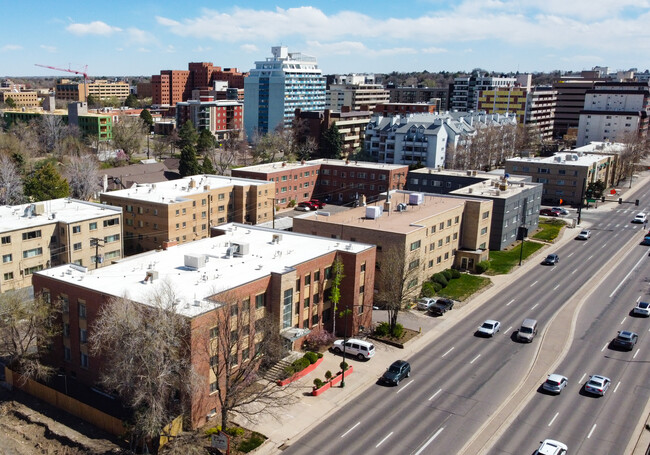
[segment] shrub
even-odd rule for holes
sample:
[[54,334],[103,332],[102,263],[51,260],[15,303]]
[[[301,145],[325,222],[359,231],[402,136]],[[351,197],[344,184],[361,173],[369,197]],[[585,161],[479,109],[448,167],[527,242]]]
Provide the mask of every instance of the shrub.
[[293,365],[289,365],[285,367],[283,371],[284,375],[284,378],[288,378],[290,377],[297,372]]
[[435,291],[434,285],[435,283],[428,281],[422,285],[421,295],[424,297],[431,297],[435,294],[436,290]]
[[320,378],[315,378],[313,381],[314,385],[317,389],[323,387],[324,383]]
[[312,332],[307,336],[303,345],[303,349],[313,351],[318,351],[325,346],[331,345],[335,339],[335,336],[331,333],[325,330],[320,330],[322,331]]
[[389,323],[384,321],[385,322],[380,322],[377,326],[375,330],[375,334],[379,336],[387,336],[390,332],[390,325]]
[[397,323],[393,329],[391,333],[393,337],[397,338],[401,338],[404,334],[404,328],[401,323]]
[[323,353],[319,352],[315,353],[317,354],[317,356],[319,359],[323,357]]
[[310,362],[307,358],[303,357],[292,362],[291,366],[292,366],[295,372],[298,372],[303,370],[309,366]]
[[209,436],[218,434],[222,428],[219,426],[215,427],[212,427],[208,429],[204,432],[206,436]]
[[340,366],[341,370],[344,371],[348,369],[349,367],[349,365],[344,361],[342,362],[341,362],[339,366]]
[[303,357],[308,360],[310,364],[314,364],[319,358],[317,353],[310,351],[306,353],[305,353]]
[[328,369],[325,373],[325,377],[327,381],[330,381],[332,379],[332,375],[333,376],[331,371],[329,370]]
[[286,205],[289,207],[293,207],[297,204],[296,200],[290,200],[288,204]]
[[263,444],[265,438],[260,434],[254,431],[250,438],[241,442],[237,447],[240,452],[246,453],[250,452],[258,447]]
[[442,290],[443,288],[442,284],[435,282],[434,281],[433,286],[434,290],[436,293]]
[[479,274],[485,273],[489,268],[490,264],[489,265],[489,261],[483,261],[476,264],[476,273]]
[[453,279],[457,279],[461,277],[461,274],[459,270],[455,269],[449,269],[449,270],[451,274],[451,278]]
[[225,433],[232,437],[234,437],[243,436],[245,432],[244,428],[238,427],[232,427],[226,429]]
[[440,284],[444,287],[443,288],[447,286],[448,285],[448,281],[442,273],[437,273],[432,276],[432,281]]
[[452,278],[452,273],[450,269],[446,269],[441,272],[444,276],[447,281],[450,281]]

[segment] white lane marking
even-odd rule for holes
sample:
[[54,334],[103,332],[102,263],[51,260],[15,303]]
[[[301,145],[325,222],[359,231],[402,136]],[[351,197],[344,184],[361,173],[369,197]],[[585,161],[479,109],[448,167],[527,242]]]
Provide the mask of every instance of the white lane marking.
[[539,303],[535,304],[531,309],[531,311],[535,309],[539,304]]
[[572,273],[571,271],[571,275],[575,274],[576,273],[578,269],[575,269]]
[[376,445],[376,449],[377,448],[391,436],[392,436],[393,432],[390,433]]
[[639,296],[636,301],[637,304],[639,301],[640,301],[641,297],[642,296]]
[[480,354],[479,354],[469,363],[471,364],[475,363],[473,362],[475,361],[482,355]]
[[595,423],[592,428],[587,437],[588,440],[591,436],[597,425]]
[[503,334],[505,335],[506,334],[512,329],[512,326],[509,327],[509,328],[505,330]]
[[586,375],[586,373],[584,374],[583,375],[578,382],[578,383],[582,383],[582,382]]
[[538,280],[536,281],[529,286],[530,287],[531,287],[535,286],[538,282]]
[[404,390],[406,388],[413,383],[413,380],[412,380],[405,385],[400,388],[401,389],[396,392],[398,394]]
[[568,258],[575,254],[575,252],[573,252],[571,253],[566,257]]
[[601,350],[602,353],[605,349],[606,349],[609,344],[610,343],[606,343]]
[[619,284],[609,296],[611,298],[618,290],[632,273],[646,257],[645,251],[639,260],[635,265],[628,273],[620,282]]
[[613,393],[617,393],[616,392],[621,383],[620,381],[619,381],[616,386],[613,392]]
[[516,300],[514,299],[513,299],[507,303],[506,306],[508,306],[514,302]]
[[617,228],[621,225],[619,224],[617,224],[613,227]]
[[433,442],[437,437],[444,429],[444,427],[441,427],[415,454],[413,455],[421,455],[431,442]]
[[449,350],[442,355],[443,358],[452,351],[453,351],[454,347],[451,347]]
[[434,398],[440,393],[442,389],[440,389],[434,393],[428,400],[429,401],[430,401]]
[[358,426],[360,425],[360,421],[356,423],[356,424],[343,434],[342,433],[341,438],[345,437],[346,435],[352,431]]
[[559,413],[558,411],[551,420],[548,425],[549,427],[553,424],[554,420],[558,417]]
[[602,245],[601,248],[602,249],[606,247],[607,245],[607,243],[606,243]]
[[622,321],[621,320],[620,325],[622,325],[625,321],[627,317],[624,317]]
[[637,349],[637,350],[633,356],[633,359],[636,358],[636,357],[638,354],[640,350],[641,349]]
[[557,290],[560,286],[559,284],[557,285],[553,288],[553,290]]
[[589,256],[587,260],[591,260],[593,257],[593,255]]

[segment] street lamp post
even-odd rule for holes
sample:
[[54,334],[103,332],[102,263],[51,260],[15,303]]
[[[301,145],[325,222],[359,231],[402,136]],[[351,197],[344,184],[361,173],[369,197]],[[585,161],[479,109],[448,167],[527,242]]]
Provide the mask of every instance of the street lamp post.
[[344,310],[339,313],[344,316],[344,334],[343,339],[344,337],[343,348],[343,362],[342,373],[341,388],[345,388],[345,378],[346,364],[347,366],[346,359],[346,354],[347,332],[347,323],[348,315],[353,311],[348,308]]

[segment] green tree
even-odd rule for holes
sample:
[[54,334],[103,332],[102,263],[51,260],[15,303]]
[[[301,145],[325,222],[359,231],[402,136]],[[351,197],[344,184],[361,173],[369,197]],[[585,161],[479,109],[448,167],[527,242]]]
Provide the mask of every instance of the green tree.
[[16,104],[12,97],[7,97],[5,100],[5,105],[6,103],[7,107],[12,108],[12,109],[16,107]]
[[199,174],[201,169],[198,163],[194,146],[190,145],[187,145],[182,148],[181,153],[179,165],[179,172],[182,177],[194,175]]
[[213,165],[209,157],[207,155],[203,160],[202,165],[201,172],[205,174],[215,174],[215,170]]
[[178,131],[178,147],[182,149],[189,145],[195,147],[198,140],[199,136],[192,122],[187,120]]
[[322,133],[320,145],[320,155],[324,158],[329,158],[340,159],[342,151],[343,140],[336,124],[331,124],[333,125]]
[[[329,297],[333,307],[335,316],[333,320],[333,333],[336,334],[336,319],[338,315],[338,305],[341,296],[340,289],[341,282],[344,277],[343,273],[344,269],[341,259],[337,257],[334,262],[332,266],[332,282]],[[345,316],[342,311],[340,317]]]
[[95,95],[89,94],[87,97],[87,103],[88,107],[94,109],[100,107],[101,107],[101,105],[100,101]]
[[202,154],[210,150],[215,147],[216,143],[214,136],[208,129],[202,129],[198,136],[196,147],[198,152]]
[[141,112],[140,117],[145,124],[149,127],[150,131],[154,124],[154,122],[151,114],[149,110],[145,109],[144,108]]
[[133,108],[137,107],[139,103],[137,97],[133,94],[129,94],[126,98],[124,102],[124,106],[130,107]]
[[40,167],[25,179],[25,194],[35,201],[44,201],[61,198],[68,197],[70,193],[68,181],[63,178],[51,161],[48,161]]

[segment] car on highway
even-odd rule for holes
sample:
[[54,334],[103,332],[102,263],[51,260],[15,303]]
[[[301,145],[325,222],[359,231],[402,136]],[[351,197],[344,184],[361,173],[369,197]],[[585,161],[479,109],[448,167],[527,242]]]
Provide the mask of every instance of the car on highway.
[[307,202],[300,202],[295,206],[295,210],[302,211],[311,211],[313,208],[313,206]]
[[584,388],[585,392],[596,395],[604,396],[609,387],[610,387],[611,381],[609,378],[599,375],[591,375],[589,380],[585,383]]
[[634,332],[623,330],[624,331],[619,331],[617,336],[613,339],[611,344],[612,348],[619,348],[627,350],[632,350],[638,341],[638,334]]
[[642,224],[647,222],[647,215],[643,212],[641,212],[637,214],[632,221],[632,223]]
[[541,209],[539,213],[540,215],[547,216],[555,217],[559,216],[559,213],[550,209],[546,208],[548,209]]
[[568,446],[561,442],[555,440],[547,439],[542,441],[540,447],[535,451],[534,455],[566,455],[568,452]]
[[500,331],[500,322],[495,320],[489,320],[484,321],[482,325],[478,327],[477,331],[477,335],[488,337],[493,337],[496,333]]
[[418,310],[428,310],[432,305],[436,303],[437,300],[435,298],[423,297],[417,300],[416,306]]
[[633,315],[636,315],[649,317],[650,315],[650,303],[641,301],[633,308]]
[[375,348],[373,344],[367,341],[351,338],[346,341],[342,340],[336,340],[333,344],[332,350],[337,354],[342,354],[344,350],[344,344],[345,346],[345,354],[355,357],[360,360],[368,360],[374,356],[375,352]]
[[411,367],[409,363],[403,360],[398,360],[393,362],[380,379],[382,383],[390,385],[398,385],[401,380],[410,376],[411,371]]
[[449,310],[453,309],[454,303],[452,300],[444,298],[437,300],[434,304],[430,306],[428,310],[431,314],[440,316]]
[[561,216],[565,216],[569,215],[570,212],[566,209],[562,207],[552,207],[551,210],[558,213]]
[[643,244],[641,245],[650,245],[650,232],[645,234],[644,238],[641,243]]
[[559,256],[556,254],[549,254],[542,262],[543,265],[554,265],[558,263],[559,263]]
[[543,390],[547,391],[551,393],[560,394],[564,388],[568,385],[568,378],[562,375],[556,373],[549,375],[547,379],[542,385]]
[[578,240],[588,240],[591,236],[591,231],[587,229],[585,229],[581,231],[576,238]]

